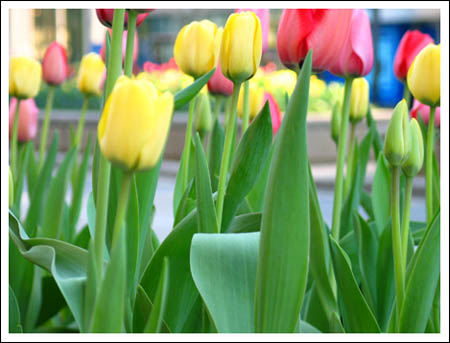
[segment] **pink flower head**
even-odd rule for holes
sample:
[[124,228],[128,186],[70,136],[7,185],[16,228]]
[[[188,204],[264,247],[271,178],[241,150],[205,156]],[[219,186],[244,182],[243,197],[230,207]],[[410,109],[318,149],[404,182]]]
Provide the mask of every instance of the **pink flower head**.
[[50,85],[59,85],[63,83],[67,78],[69,74],[68,61],[66,51],[63,46],[56,42],[52,42],[48,47],[45,52],[44,57],[42,63],[42,77],[45,82]]
[[265,92],[263,104],[267,101],[269,102],[272,124],[273,133],[274,137],[277,133],[281,125],[282,119],[282,117],[280,109],[278,104],[272,94],[268,92]]
[[[109,28],[112,28],[113,17],[114,15],[114,9],[96,9],[96,13],[99,20],[103,25]],[[145,12],[147,13],[138,14],[136,23],[136,27],[139,27],[149,14],[149,12]],[[125,11],[124,28],[127,29],[128,19],[128,13],[126,12]]]
[[[417,119],[419,112],[420,114],[422,119],[425,124],[428,124],[430,113],[430,106],[421,103],[416,99],[414,99],[413,106],[410,112],[412,118],[416,118]],[[436,107],[435,116],[435,125],[436,127],[440,127],[440,107]]]
[[262,37],[262,53],[263,53],[267,50],[268,44],[268,39],[270,28],[270,10],[268,9],[236,9],[235,12],[251,11],[253,12],[259,17],[261,25]]
[[[22,142],[34,139],[36,135],[37,131],[38,121],[38,109],[33,98],[28,99],[20,101],[19,113],[18,132],[18,140]],[[9,134],[11,138],[13,128],[13,124],[16,111],[17,102],[17,98],[11,98],[10,106],[9,111]]]
[[232,94],[233,90],[233,82],[231,81],[222,74],[220,64],[219,62],[214,73],[210,79],[207,84],[209,92],[213,94],[221,94],[226,96],[230,96]]

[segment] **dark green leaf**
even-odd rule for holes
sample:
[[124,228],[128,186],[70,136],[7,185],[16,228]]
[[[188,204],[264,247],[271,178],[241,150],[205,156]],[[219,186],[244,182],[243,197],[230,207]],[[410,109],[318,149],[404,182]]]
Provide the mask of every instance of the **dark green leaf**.
[[214,73],[215,72],[215,68],[211,70],[211,71],[197,79],[191,84],[187,87],[176,93],[174,99],[175,103],[174,106],[175,110],[180,108],[186,104],[197,95],[200,91],[206,84]]
[[9,288],[9,319],[8,317],[9,323],[9,333],[21,333],[23,332],[21,323],[19,306],[15,295],[13,290],[10,285]]
[[42,294],[41,299],[42,299],[42,303],[36,324],[36,326],[40,326],[59,312],[63,307],[68,306],[56,283],[54,278],[51,276],[44,276],[42,279],[42,285],[41,290]]
[[345,333],[345,331],[343,327],[340,319],[337,313],[335,312],[333,312],[331,316],[330,325],[330,330],[331,332],[340,333]]
[[235,217],[228,230],[228,233],[241,233],[256,232],[260,230],[261,221],[262,215],[261,213],[248,213]]

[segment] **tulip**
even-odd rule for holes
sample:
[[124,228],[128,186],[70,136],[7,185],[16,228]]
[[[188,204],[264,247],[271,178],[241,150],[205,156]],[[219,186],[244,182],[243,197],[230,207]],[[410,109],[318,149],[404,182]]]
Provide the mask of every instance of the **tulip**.
[[171,120],[174,105],[173,96],[168,92],[160,94],[150,81],[142,80],[134,80],[122,75],[117,81],[105,105],[98,127],[98,133],[100,149],[106,158],[127,170],[143,170],[151,168],[158,162],[166,140]]
[[429,45],[419,52],[408,71],[407,82],[409,88],[414,97],[422,103],[431,106],[439,106],[440,102],[440,45],[429,44]]
[[174,47],[174,55],[176,63],[183,72],[195,78],[197,78],[207,73],[217,65],[220,43],[222,38],[223,28],[217,28],[216,24],[208,20],[203,20],[199,22],[195,21],[183,27],[178,34]]
[[400,166],[408,157],[410,149],[410,131],[407,112],[408,113],[406,101],[404,99],[398,103],[395,108],[389,123],[385,138],[384,147],[384,154],[389,163],[394,167]]
[[262,37],[262,53],[263,53],[267,50],[268,44],[268,40],[270,28],[270,10],[268,9],[236,9],[236,13],[244,12],[247,11],[251,11],[255,13],[258,17],[259,18],[261,23]]
[[254,12],[235,13],[230,15],[226,23],[221,46],[220,59],[222,72],[230,81],[241,83],[251,78],[256,72],[260,63],[262,52],[262,41],[261,24],[259,19]]
[[287,67],[291,69],[298,69],[305,58],[309,50],[313,49],[312,62],[312,68],[317,71],[328,70],[339,58],[342,52],[343,46],[350,32],[352,16],[352,10],[348,9],[285,9],[282,13],[278,29],[277,38],[277,49],[281,62]]
[[[18,140],[22,142],[28,141],[34,139],[36,135],[37,131],[38,123],[38,113],[39,111],[35,103],[34,99],[30,98],[31,99],[21,100],[19,107],[18,136]],[[16,111],[17,103],[17,99],[12,97],[9,110],[9,127],[10,137],[13,129],[13,124]]]
[[[259,86],[257,82],[250,82],[249,89],[250,94],[249,101],[249,119],[251,120],[256,117],[263,106],[264,102],[265,92],[263,88]],[[244,110],[244,90],[242,89],[239,95],[237,108],[239,117],[243,118]]]
[[82,58],[78,75],[77,84],[78,89],[85,95],[101,95],[101,84],[105,69],[105,65],[101,58],[99,54],[93,53],[89,53]]
[[[136,30],[134,37],[133,58],[133,63],[135,63],[138,55],[139,47],[139,42],[137,32]],[[123,31],[122,50],[122,65],[125,61],[126,50],[127,38],[127,32],[129,32],[125,30]],[[99,53],[103,61],[106,62],[106,32],[105,34],[105,38],[102,45],[100,50]],[[111,34],[111,30],[109,30],[110,32],[110,36]]]
[[[412,118],[416,118],[418,120],[419,113],[424,123],[427,125],[429,121],[430,113],[430,106],[425,105],[421,103],[416,99],[415,99],[413,103],[413,106],[410,112]],[[436,107],[435,114],[435,125],[436,127],[440,127],[440,107]]]
[[396,77],[402,81],[406,81],[407,73],[412,63],[419,52],[425,47],[429,44],[435,43],[431,36],[423,33],[418,30],[414,30],[412,31],[407,31],[402,38],[397,49],[394,61],[394,72]]
[[356,123],[363,119],[366,115],[368,110],[369,104],[369,85],[366,79],[362,78],[356,78],[353,82],[351,94],[350,105],[350,110],[349,114],[351,123]]
[[411,142],[410,151],[407,158],[402,165],[402,169],[405,175],[411,177],[415,176],[419,172],[422,167],[424,158],[424,147],[422,133],[419,125],[416,119],[412,118],[410,122],[410,134]]
[[43,73],[42,75],[43,79],[47,84],[52,85],[59,85],[63,83],[66,79],[69,73],[67,56],[65,48],[57,42],[52,42],[49,46],[45,52],[42,64],[42,69]]
[[37,61],[27,57],[13,57],[10,61],[9,90],[9,94],[14,97],[22,99],[31,98],[35,97],[39,91],[42,75],[42,69],[41,64]]
[[340,101],[336,101],[336,102],[333,107],[332,111],[331,126],[331,134],[333,141],[337,144],[339,138],[341,122],[341,114],[342,104]]
[[196,132],[197,130],[200,134],[200,137],[205,137],[205,134],[210,131],[212,127],[213,122],[212,124],[211,106],[209,97],[207,92],[200,92],[196,100],[194,112],[195,112],[195,116],[194,127]]
[[330,69],[331,73],[342,76],[365,76],[372,70],[373,62],[373,47],[370,20],[366,11],[364,10],[354,10],[352,15],[350,31],[344,43],[339,57]]
[[208,82],[207,86],[210,93],[214,94],[218,94],[227,96],[231,96],[231,95],[233,91],[233,83],[223,75],[220,67],[220,63],[218,63],[217,67],[214,73]]
[[[97,18],[98,18],[101,23],[105,26],[109,28],[112,28],[113,17],[114,15],[114,9],[96,9]],[[149,12],[145,13],[142,13],[137,16],[136,27],[139,27],[143,22],[149,14]],[[128,13],[125,13],[124,28],[127,29],[128,23]]]

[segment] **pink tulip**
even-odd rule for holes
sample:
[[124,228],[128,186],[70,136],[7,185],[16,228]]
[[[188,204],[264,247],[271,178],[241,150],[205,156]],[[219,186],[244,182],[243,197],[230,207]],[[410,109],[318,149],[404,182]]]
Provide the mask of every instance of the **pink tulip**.
[[274,97],[269,92],[265,92],[263,104],[267,101],[269,101],[269,105],[270,109],[272,123],[273,135],[274,136],[276,135],[281,125],[282,119],[282,117],[280,109]]
[[[20,101],[19,115],[18,130],[18,140],[22,142],[34,139],[36,135],[37,131],[38,121],[38,109],[33,98],[28,99]],[[11,98],[9,113],[9,135],[11,136],[13,128],[13,124],[16,110],[17,102],[17,98]]]
[[297,69],[301,64],[305,58],[309,50],[312,49],[312,66],[315,71],[319,71],[328,70],[338,59],[342,51],[343,46],[350,31],[352,15],[353,10],[349,9],[285,9],[282,13],[278,29],[277,38],[277,48],[280,59],[283,64],[289,68]]
[[68,62],[66,51],[64,47],[56,42],[52,42],[48,47],[45,52],[42,64],[42,77],[45,82],[50,85],[59,85],[63,83],[67,78],[69,73]]
[[[134,41],[133,58],[133,64],[134,64],[137,58],[139,49],[139,42],[138,38],[137,31],[135,31]],[[122,50],[122,61],[124,64],[126,52],[127,35],[127,31],[125,29],[123,33]],[[106,32],[105,34],[105,38],[102,46],[99,52],[104,62],[106,59]],[[108,29],[111,36],[111,29]]]
[[330,69],[331,73],[341,76],[346,76],[348,75],[360,77],[367,75],[372,70],[373,62],[373,47],[370,20],[366,11],[364,10],[354,10],[353,13],[351,23],[351,29],[342,49],[340,57]]
[[[99,20],[103,25],[109,28],[111,28],[114,14],[114,9],[96,9],[96,13]],[[149,14],[149,12],[145,12],[147,13],[138,14],[136,23],[136,27],[139,27]],[[124,26],[125,30],[127,28],[128,20],[128,13],[125,12]]]
[[227,96],[231,96],[233,91],[233,82],[228,79],[222,74],[220,66],[219,62],[214,73],[210,79],[207,84],[208,86],[208,90],[213,94],[221,94]]
[[263,54],[267,49],[268,45],[268,39],[270,28],[270,10],[268,9],[236,9],[235,13],[236,12],[251,11],[255,13],[259,18],[261,23],[262,37],[262,50]]
[[[430,106],[421,103],[416,99],[414,99],[413,106],[410,112],[412,118],[416,118],[417,119],[419,112],[420,114],[422,119],[425,124],[428,124],[430,113]],[[437,107],[435,113],[435,125],[436,127],[440,127],[440,107]]]

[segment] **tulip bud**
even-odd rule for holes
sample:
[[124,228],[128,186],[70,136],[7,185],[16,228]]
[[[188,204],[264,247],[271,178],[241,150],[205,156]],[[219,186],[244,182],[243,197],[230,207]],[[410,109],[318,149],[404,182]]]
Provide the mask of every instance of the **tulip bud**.
[[[114,9],[96,9],[96,13],[97,17],[101,23],[105,26],[112,29],[112,25],[114,13]],[[144,13],[140,14],[137,17],[136,23],[136,27],[139,27],[143,22],[149,14],[149,12]],[[124,27],[124,29],[127,29],[128,19],[128,14],[129,13],[125,12]]]
[[208,82],[208,89],[211,94],[216,94],[228,96],[231,96],[233,91],[233,83],[223,75],[220,67],[220,63],[218,63],[216,69],[214,73]]
[[429,44],[435,43],[432,37],[417,30],[407,31],[402,38],[397,49],[394,61],[394,72],[397,78],[402,81],[406,80],[407,73],[413,61],[419,52],[425,47]]
[[[19,111],[18,134],[18,140],[22,142],[28,141],[34,139],[36,135],[38,126],[38,113],[39,111],[35,103],[34,99],[30,98],[31,99],[21,100],[20,102]],[[14,118],[15,116],[17,104],[17,99],[12,97],[9,110],[9,129],[10,135],[12,134]]]
[[14,183],[12,174],[10,165],[9,167],[9,207],[12,207],[14,203]]
[[267,49],[268,45],[268,41],[270,29],[270,10],[268,9],[236,9],[236,13],[244,12],[247,11],[251,11],[255,13],[258,17],[260,19],[262,34],[262,53],[264,53]]
[[366,79],[362,78],[358,78],[353,80],[351,95],[350,106],[350,110],[349,114],[351,122],[356,123],[363,119],[366,115],[368,110],[369,104],[369,85]]
[[[250,82],[249,89],[249,120],[251,120],[257,116],[262,107],[264,103],[264,95],[265,93],[263,88],[259,86],[257,82]],[[239,94],[237,110],[239,117],[243,118],[244,104],[244,90],[242,87]]]
[[9,90],[9,94],[14,97],[22,99],[33,98],[38,94],[42,76],[42,68],[40,63],[33,59],[26,57],[13,57],[10,61]]
[[338,141],[340,132],[341,123],[341,119],[342,113],[341,115],[342,104],[340,101],[336,101],[334,105],[332,110],[331,127],[331,135],[333,140],[337,145]]
[[117,81],[105,105],[98,127],[98,136],[100,149],[106,158],[126,170],[144,170],[152,168],[159,160],[168,134],[174,105],[173,95],[168,92],[162,94],[154,87],[152,83],[144,79],[138,80],[131,79],[122,75]]
[[412,118],[410,122],[410,134],[411,142],[410,151],[407,159],[402,163],[402,169],[405,175],[410,177],[414,177],[419,172],[422,167],[424,158],[424,147],[422,133],[419,125],[416,119]]
[[176,63],[183,72],[195,78],[197,78],[207,73],[217,65],[220,45],[222,38],[223,28],[217,28],[216,24],[208,20],[203,20],[199,22],[195,21],[183,27],[179,32],[174,45],[174,55]]
[[403,98],[396,106],[393,114],[390,120],[385,138],[384,147],[384,154],[386,158],[392,166],[400,166],[408,157],[410,149],[410,130],[408,120],[408,111],[406,102]]
[[52,85],[60,85],[65,81],[68,76],[68,62],[65,48],[61,45],[56,42],[52,42],[49,46],[45,52],[42,64],[43,75],[43,79],[47,84]]
[[[422,104],[416,99],[414,99],[413,106],[410,112],[411,116],[411,118],[416,118],[417,120],[419,113],[425,125],[428,125],[430,113],[430,106]],[[435,112],[435,125],[436,127],[440,127],[440,107],[436,107]]]
[[440,103],[440,45],[429,44],[417,55],[408,71],[407,82],[409,88],[414,97],[422,103],[431,106],[438,106]]
[[229,16],[224,29],[220,53],[220,60],[222,72],[227,78],[234,82],[243,82],[251,78],[256,72],[261,61],[262,49],[262,39],[261,24],[259,19],[254,12],[243,12],[239,13],[234,13]]
[[211,106],[209,97],[207,92],[202,92],[197,95],[197,99],[195,105],[195,111],[194,109],[195,117],[194,126],[196,131],[200,132],[201,136],[206,133],[210,131],[212,127],[213,122],[212,124]]
[[105,65],[101,58],[99,54],[93,53],[89,53],[83,57],[80,64],[80,68],[78,74],[77,87],[83,94],[88,95],[101,95],[101,84],[105,69]]
[[283,117],[278,104],[276,100],[273,96],[273,95],[268,92],[265,92],[263,103],[263,107],[266,101],[268,101],[270,110],[272,125],[273,136],[275,136],[279,130],[281,125],[282,119]]

